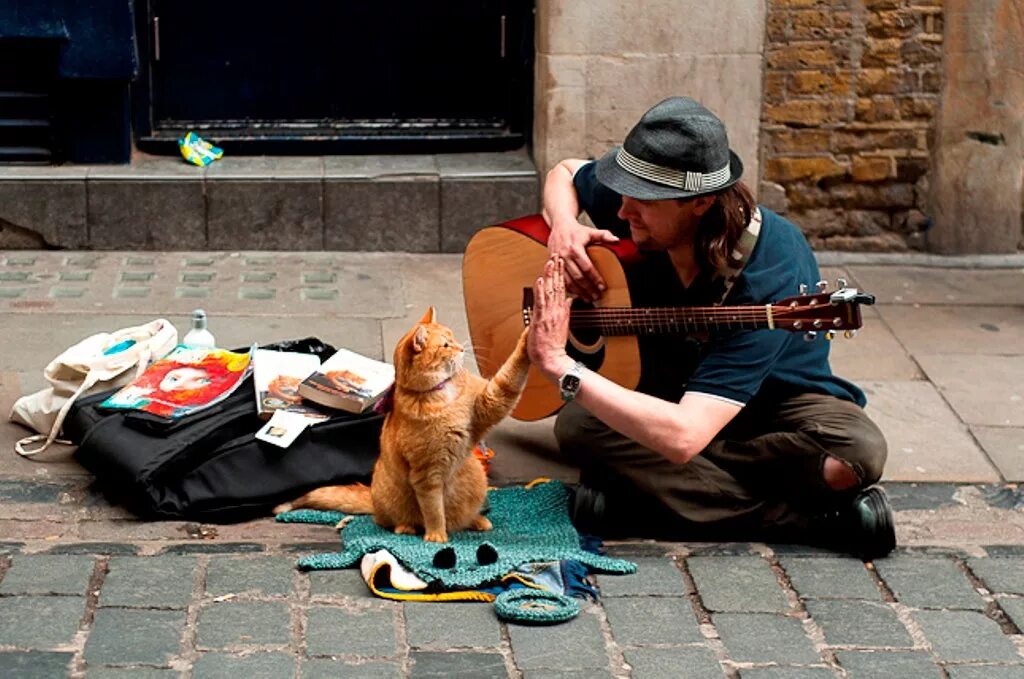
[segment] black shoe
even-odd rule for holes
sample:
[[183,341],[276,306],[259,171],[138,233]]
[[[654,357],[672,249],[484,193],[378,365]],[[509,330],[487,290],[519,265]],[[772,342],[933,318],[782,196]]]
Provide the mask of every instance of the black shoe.
[[819,519],[815,530],[822,545],[838,551],[845,552],[867,561],[886,556],[895,548],[896,542],[892,509],[885,492],[881,487],[875,486],[865,490]]
[[569,510],[570,520],[579,532],[593,535],[606,536],[607,529],[606,498],[603,492],[581,484],[572,489],[569,500]]

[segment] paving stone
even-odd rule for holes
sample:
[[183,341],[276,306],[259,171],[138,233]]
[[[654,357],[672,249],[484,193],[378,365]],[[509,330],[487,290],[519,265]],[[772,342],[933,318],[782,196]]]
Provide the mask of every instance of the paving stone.
[[962,486],[958,484],[946,483],[894,483],[888,482],[883,485],[894,511],[915,510],[936,510],[941,508],[958,506],[959,504],[954,498],[956,492]]
[[363,597],[371,596],[371,592],[362,578],[358,569],[346,569],[342,570],[332,570],[312,571],[308,572],[310,584],[310,594],[314,597],[327,597],[340,596]]
[[0,543],[0,555],[10,555],[19,553],[24,546],[23,542],[17,542],[4,541]]
[[343,654],[361,656],[393,656],[396,652],[397,643],[395,635],[394,618],[391,609],[370,608],[354,611],[340,608],[313,606],[308,611],[307,634],[307,654],[313,655]]
[[1018,661],[1022,658],[1017,653],[1014,645],[994,621],[975,611],[943,611],[912,611],[912,617],[921,627],[940,660],[947,662],[974,661]]
[[913,647],[914,643],[907,630],[899,620],[894,610],[886,604],[866,601],[822,600],[807,601],[807,609],[812,618],[823,628],[826,642],[830,645],[838,645],[888,647]]
[[976,558],[968,560],[968,566],[972,571],[986,586],[992,593],[1011,593],[1024,595],[1024,558]]
[[156,608],[185,608],[191,600],[195,576],[196,560],[190,557],[178,556],[156,556],[152,557],[115,557],[110,560],[108,573],[100,594],[99,605]]
[[1020,284],[1021,275],[1018,268],[1002,269],[956,269],[939,267],[868,265],[851,265],[847,267],[854,279],[860,282],[876,296],[879,304],[896,304],[909,307],[914,304],[955,307],[957,312],[964,308],[969,308],[992,303],[995,290],[1002,304],[1014,306],[1024,305],[1024,290]]
[[597,581],[603,597],[663,595],[668,596],[686,596],[686,586],[682,573],[671,558],[648,557],[632,559],[637,565],[637,573],[625,575],[597,575]]
[[470,603],[407,602],[404,606],[408,643],[412,648],[443,649],[463,647],[495,647],[501,644],[500,624],[492,606]]
[[269,596],[287,596],[292,592],[295,573],[294,560],[284,557],[235,558],[223,557],[214,557],[209,562],[206,580],[206,592],[213,597],[233,593],[245,593]]
[[760,557],[735,556],[731,557],[690,557],[687,562],[704,606],[711,611],[777,612],[786,612],[790,607],[782,589],[768,563]]
[[988,455],[993,461],[1007,481],[1014,482],[1024,482],[1024,427],[995,427],[973,426],[969,428]]
[[47,649],[69,644],[76,633],[85,610],[85,599],[81,597],[55,596],[18,596],[0,598],[0,645],[11,646],[27,649]]
[[856,559],[821,557],[823,558],[804,558],[782,557],[780,562],[790,579],[794,588],[802,598],[844,598],[881,600],[881,593],[862,562]]
[[108,667],[91,667],[86,670],[86,679],[177,679],[181,676],[177,670],[171,669],[144,668],[138,667],[126,668]]
[[311,658],[303,662],[300,675],[302,679],[336,679],[340,677],[357,677],[361,679],[400,679],[404,677],[400,664],[392,662],[373,661],[359,663],[330,658]]
[[596,617],[585,612],[570,621],[553,626],[508,625],[508,630],[516,666],[524,672],[543,669],[557,671],[584,669],[608,669],[609,660],[606,654],[604,637]]
[[[998,473],[968,431],[964,424],[933,384],[927,381],[888,381],[862,381],[859,385],[866,393],[868,401],[867,413],[883,432],[888,444],[888,456],[883,477],[884,481],[917,482],[927,481],[949,482],[998,482]],[[928,422],[928,427],[921,427],[921,422]]]
[[673,644],[692,643],[699,643],[703,641],[690,601],[686,598],[670,597],[631,597],[605,599],[603,606],[607,614],[613,637],[621,645]]
[[54,503],[60,498],[61,494],[70,491],[74,487],[69,484],[43,483],[31,481],[13,480],[0,480],[0,501],[22,503]]
[[411,652],[410,657],[412,665],[409,675],[410,679],[425,679],[430,678],[447,679],[453,677],[469,679],[491,679],[508,676],[503,656],[497,653],[457,652],[450,653],[432,652]]
[[137,545],[118,543],[85,542],[87,543],[71,543],[55,546],[46,553],[50,554],[87,555],[108,555],[129,556],[138,554],[139,548]]
[[698,647],[668,648],[641,648],[625,649],[623,653],[625,661],[632,669],[631,677],[638,679],[721,679],[726,675],[713,652],[705,646]]
[[65,652],[28,651],[30,652],[0,652],[0,676],[21,679],[51,679],[55,677],[66,676],[74,654]]
[[899,555],[874,562],[876,570],[900,602],[915,608],[954,608],[983,609],[985,603],[974,589],[970,582],[950,559],[919,557]]
[[198,620],[197,646],[201,648],[222,648],[239,645],[254,644],[290,644],[290,631],[291,625],[288,605],[283,602],[241,601],[227,601],[212,604],[200,610]]
[[1020,630],[1024,631],[1024,599],[1007,599],[1003,598],[998,601],[1000,606],[1018,628]]
[[790,664],[813,664],[821,661],[810,640],[806,635],[799,619],[779,615],[761,614],[719,613],[712,616],[713,621],[726,648],[728,657],[739,662],[774,662]]
[[275,652],[267,652],[241,656],[237,656],[224,653],[204,653],[193,664],[192,679],[220,679],[226,677],[244,677],[248,679],[278,679],[282,677],[290,677],[294,674],[295,658],[285,653]]
[[1024,675],[1024,664],[998,666],[994,665],[950,665],[946,667],[950,679],[1021,679]]
[[160,553],[164,555],[214,554],[256,553],[262,552],[266,549],[262,544],[247,542],[198,542],[196,543],[181,543],[169,546]]
[[969,425],[1024,427],[1024,401],[1020,387],[1024,379],[1024,362],[1019,354],[1015,355],[947,354],[919,355],[917,359],[929,378],[939,389],[957,414]]
[[741,679],[834,679],[835,673],[827,666],[821,667],[770,667],[748,668],[741,670]]
[[607,670],[587,669],[581,670],[561,670],[557,671],[549,670],[542,670],[530,671],[522,673],[523,679],[613,679],[611,672]]
[[11,566],[0,583],[0,594],[64,594],[84,596],[93,573],[95,560],[87,556],[43,555],[21,555],[14,558]]
[[835,653],[840,665],[847,670],[849,679],[868,679],[876,677],[892,677],[902,679],[941,679],[941,670],[932,660],[930,654],[920,651],[860,651],[838,650]]
[[86,641],[84,656],[88,665],[115,665],[140,664],[166,666],[170,658],[178,653],[185,622],[185,612],[179,611],[112,609],[97,609],[92,631]]

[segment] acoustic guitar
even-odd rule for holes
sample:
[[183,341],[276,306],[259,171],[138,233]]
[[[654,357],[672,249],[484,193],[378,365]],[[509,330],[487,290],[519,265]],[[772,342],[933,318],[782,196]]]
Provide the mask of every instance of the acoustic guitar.
[[[851,337],[862,324],[860,304],[874,304],[874,296],[847,287],[841,278],[838,290],[827,292],[827,282],[817,282],[818,293],[807,294],[806,286],[801,286],[800,294],[768,305],[748,306],[679,307],[633,308],[624,268],[640,260],[634,244],[627,240],[589,247],[587,252],[608,286],[603,296],[594,306],[575,300],[570,315],[570,336],[566,351],[590,369],[632,390],[639,382],[641,365],[636,335],[660,333],[699,334],[718,329],[754,329],[765,328],[806,333],[805,338],[812,341],[820,331],[829,340],[840,330]],[[463,288],[471,340],[480,374],[489,379],[510,355],[525,324],[529,325],[533,302],[533,285],[549,256],[546,245],[550,230],[540,215],[532,215],[479,230],[468,243],[462,263]],[[523,396],[511,416],[531,422],[554,414],[563,406],[557,385],[547,380],[536,367],[531,367]]]

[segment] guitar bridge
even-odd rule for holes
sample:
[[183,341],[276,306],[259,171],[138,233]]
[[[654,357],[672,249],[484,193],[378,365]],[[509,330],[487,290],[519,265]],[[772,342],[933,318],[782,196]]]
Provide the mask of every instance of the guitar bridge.
[[534,305],[534,292],[532,287],[523,287],[523,293],[522,310],[521,310],[524,326],[529,326],[531,319],[532,309]]

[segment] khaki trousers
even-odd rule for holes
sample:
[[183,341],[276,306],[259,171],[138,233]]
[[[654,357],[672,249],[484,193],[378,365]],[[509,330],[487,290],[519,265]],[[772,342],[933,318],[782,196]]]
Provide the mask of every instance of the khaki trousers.
[[[566,404],[556,419],[555,434],[562,452],[581,468],[581,480],[613,495],[618,491],[654,499],[671,514],[697,529],[727,526],[759,532],[768,527],[802,529],[807,516],[845,494],[855,492],[880,480],[888,448],[879,429],[856,404],[828,395],[806,393],[770,403],[749,403],[703,452],[684,465],[674,463],[613,430],[576,403]],[[823,465],[829,455],[850,464],[859,479],[857,486],[841,493],[830,488],[823,479]]]

